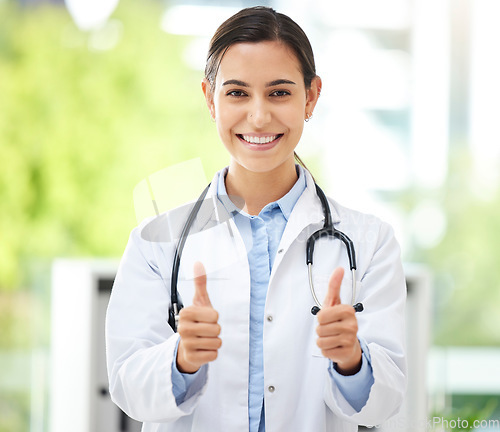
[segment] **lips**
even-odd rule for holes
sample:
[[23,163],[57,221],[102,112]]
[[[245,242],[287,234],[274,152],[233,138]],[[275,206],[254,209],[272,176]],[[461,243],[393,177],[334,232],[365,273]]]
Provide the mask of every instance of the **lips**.
[[260,136],[242,134],[238,134],[239,138],[244,140],[245,141],[250,144],[267,144],[275,140],[283,135],[284,134],[279,134]]
[[236,134],[240,141],[246,147],[251,150],[256,151],[263,151],[268,150],[272,148],[278,144],[283,134],[274,134],[254,135],[240,134]]

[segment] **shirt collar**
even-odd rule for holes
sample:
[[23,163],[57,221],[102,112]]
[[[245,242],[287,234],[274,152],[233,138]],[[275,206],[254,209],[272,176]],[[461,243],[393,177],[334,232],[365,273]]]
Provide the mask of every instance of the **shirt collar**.
[[[277,205],[281,211],[287,222],[293,209],[299,198],[306,188],[306,178],[303,167],[297,164],[296,167],[299,178],[289,192],[281,198],[273,202],[266,205],[261,212],[274,207]],[[217,194],[219,199],[229,213],[238,212],[244,214],[229,198],[225,186],[225,177],[228,170],[228,166],[221,171],[219,173],[217,188]]]

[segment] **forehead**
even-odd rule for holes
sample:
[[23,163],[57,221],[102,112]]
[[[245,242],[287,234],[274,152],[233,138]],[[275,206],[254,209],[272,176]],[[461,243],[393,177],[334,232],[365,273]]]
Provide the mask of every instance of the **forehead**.
[[254,43],[237,43],[230,46],[224,55],[220,63],[217,78],[218,83],[223,82],[228,79],[239,79],[251,83],[258,83],[261,81],[267,81],[279,78],[285,78],[303,81],[303,77],[301,68],[294,51],[282,43],[277,41],[266,41]]

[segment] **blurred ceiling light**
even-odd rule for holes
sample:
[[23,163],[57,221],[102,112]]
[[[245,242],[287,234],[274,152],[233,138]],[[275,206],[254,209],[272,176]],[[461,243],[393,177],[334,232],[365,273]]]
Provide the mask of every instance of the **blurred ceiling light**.
[[331,80],[332,93],[337,103],[368,109],[374,109],[395,110],[408,108],[410,102],[411,78],[411,59],[409,54],[401,50],[387,49],[380,48],[368,34],[354,30],[338,30],[333,32],[328,41],[326,51],[322,57],[317,59],[320,73],[327,73]]
[[91,33],[88,40],[88,49],[95,51],[105,51],[113,49],[118,44],[122,37],[123,33],[123,26],[122,22],[116,19],[111,19],[102,26]]
[[[353,201],[364,191],[389,190],[399,190],[407,186],[410,182],[409,171],[402,139],[393,129],[382,126],[374,116],[366,112],[348,108],[343,105],[336,105],[324,119],[329,123],[323,128],[328,131],[330,143],[325,149],[325,160],[337,160],[346,162],[336,164],[334,169],[329,174],[333,191],[339,201],[355,207],[364,208],[366,203]],[[345,187],[346,179],[349,179],[349,188]]]
[[429,0],[419,0],[414,3],[412,37],[412,80],[411,151],[412,169],[415,181],[419,186],[427,188],[438,188],[445,182],[448,166],[449,126],[450,92],[450,13],[450,0],[439,1]]
[[85,31],[93,30],[104,26],[110,16],[118,5],[119,0],[65,0],[65,3],[69,12],[78,28]]
[[209,47],[210,37],[196,37],[187,44],[183,54],[183,60],[187,66],[194,70],[203,71],[205,67],[205,61],[207,53]]
[[161,27],[164,31],[174,34],[183,35],[210,36],[214,33],[217,28],[221,23],[239,10],[238,8],[226,7],[200,6],[196,5],[179,5],[171,7],[166,10],[162,18]]
[[447,225],[446,217],[440,204],[432,201],[425,201],[420,203],[412,212],[410,216],[410,221],[411,231],[413,234],[415,243],[420,247],[424,249],[429,249],[438,245],[442,240],[446,233]]
[[475,173],[475,194],[487,200],[494,198],[500,186],[500,130],[498,123],[500,92],[500,54],[498,48],[498,42],[500,38],[500,28],[498,24],[498,17],[500,13],[500,2],[496,0],[483,0],[472,3],[471,50],[470,76],[471,84],[469,113],[470,117],[470,135],[471,149],[473,153]]
[[333,27],[353,27],[377,29],[391,29],[396,30],[407,29],[410,25],[410,7],[412,2],[408,0],[352,0],[348,1],[340,0],[318,0],[318,16],[323,20],[324,24]]

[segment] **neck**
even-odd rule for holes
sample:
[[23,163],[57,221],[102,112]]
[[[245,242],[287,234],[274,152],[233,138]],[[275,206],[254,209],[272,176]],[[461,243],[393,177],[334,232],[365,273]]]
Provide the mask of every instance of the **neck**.
[[269,172],[253,172],[246,169],[232,160],[230,164],[225,183],[228,195],[233,202],[244,211],[251,215],[258,215],[264,206],[279,199],[288,193],[298,179],[294,161],[292,158],[291,163],[287,162]]

